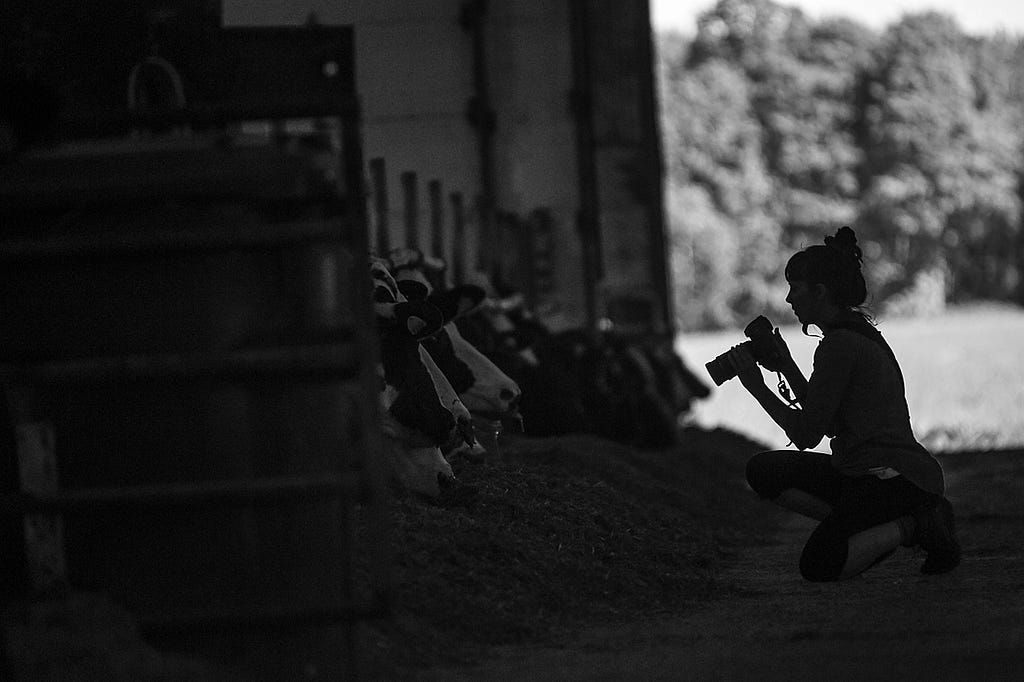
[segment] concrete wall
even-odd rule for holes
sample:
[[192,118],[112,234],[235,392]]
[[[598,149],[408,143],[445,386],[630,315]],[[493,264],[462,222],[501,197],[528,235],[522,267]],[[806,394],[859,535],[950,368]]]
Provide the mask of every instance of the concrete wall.
[[512,0],[489,3],[488,27],[488,55],[492,97],[497,123],[496,135],[497,207],[525,217],[538,208],[549,211],[553,236],[550,242],[554,296],[542,296],[537,309],[553,327],[571,327],[585,325],[584,290],[581,244],[575,221],[580,202],[575,123],[571,107],[573,64],[569,3],[544,0]]
[[[403,208],[400,173],[414,170],[419,178],[421,246],[430,242],[426,182],[439,179],[445,196],[454,191],[464,193],[468,220],[464,249],[472,266],[478,253],[479,222],[473,208],[482,189],[479,137],[466,115],[474,91],[473,35],[459,24],[463,0],[344,2],[321,0],[224,0],[224,25],[293,25],[305,23],[312,14],[322,24],[349,24],[355,27],[358,90],[364,106],[364,157],[383,157],[387,167],[392,245],[403,244]],[[573,110],[574,57],[572,0],[492,0],[486,4],[484,37],[487,83],[495,124],[493,138],[494,210],[525,219],[543,209],[552,232],[544,258],[551,266],[548,290],[537,297],[537,310],[555,328],[584,326],[588,321],[584,248],[577,222],[581,204],[578,127]],[[600,213],[597,219],[603,258],[604,281],[593,283],[599,298],[593,313],[616,318],[615,306],[628,312],[635,309],[633,294],[648,302],[657,327],[664,315],[664,266],[651,261],[662,259],[660,161],[657,155],[657,126],[650,107],[650,47],[641,40],[650,30],[647,3],[591,0],[583,3],[591,44],[590,85],[594,94],[594,168]]]
[[606,316],[621,332],[667,333],[670,325],[662,202],[662,171],[652,67],[652,47],[647,2],[622,2],[615,0],[589,0],[586,13],[587,35],[590,43],[589,80],[593,104],[594,154],[599,210],[599,229],[602,250],[603,276],[597,295]]
[[[466,106],[472,94],[472,57],[470,36],[459,26],[460,0],[344,2],[321,0],[224,0],[223,17],[225,25],[299,25],[307,22],[312,14],[317,22],[330,25],[342,24],[355,26],[358,93],[363,106],[365,160],[384,158],[390,209],[389,223],[392,246],[404,245],[404,209],[401,176],[406,171],[416,172],[418,181],[419,229],[423,245],[430,245],[430,213],[427,198],[427,182],[440,180],[447,210],[450,192],[463,192],[470,207],[480,187],[476,135],[466,119]],[[475,245],[468,251],[475,254]]]

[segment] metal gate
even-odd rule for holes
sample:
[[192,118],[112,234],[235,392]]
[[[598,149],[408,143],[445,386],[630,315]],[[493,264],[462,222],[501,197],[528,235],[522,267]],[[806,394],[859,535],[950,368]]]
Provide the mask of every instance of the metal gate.
[[[80,111],[60,118],[60,144],[29,151],[0,166],[0,256],[5,278],[0,297],[0,374],[18,444],[23,489],[4,496],[3,511],[23,516],[34,548],[27,558],[38,588],[65,577],[73,586],[102,589],[127,606],[146,632],[211,633],[277,643],[283,659],[262,674],[286,680],[304,660],[328,679],[356,675],[353,623],[388,611],[389,586],[376,408],[375,347],[365,262],[367,247],[359,112],[354,90],[352,31],[346,27],[220,30],[205,74],[208,101],[163,103],[126,109]],[[356,513],[366,517],[366,544],[356,545],[353,521]],[[180,75],[161,64],[173,83]]]

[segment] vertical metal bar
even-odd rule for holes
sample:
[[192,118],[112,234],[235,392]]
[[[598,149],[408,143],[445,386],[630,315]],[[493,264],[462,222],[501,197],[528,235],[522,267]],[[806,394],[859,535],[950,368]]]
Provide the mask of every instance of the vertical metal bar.
[[431,251],[433,256],[448,261],[445,249],[446,241],[444,231],[444,209],[442,197],[442,188],[440,180],[435,179],[428,182],[428,197],[430,205],[431,225]]
[[[349,295],[355,301],[365,303],[353,306],[355,322],[355,340],[367,360],[360,366],[359,379],[362,396],[376,396],[378,389],[377,367],[379,351],[372,306],[372,296],[368,266],[360,256],[368,251],[367,215],[363,184],[362,128],[361,112],[357,111],[341,119],[343,135],[342,164],[345,169],[346,189],[352,200],[345,203],[351,208],[348,217],[352,234],[351,251],[355,256],[355,263],[343,253],[338,253],[338,276],[334,278],[339,288],[338,296]],[[359,411],[360,422],[363,426],[363,469],[367,486],[367,496],[363,511],[367,519],[368,553],[371,565],[375,567],[370,576],[371,587],[385,612],[390,610],[393,590],[389,529],[385,506],[384,446],[378,423],[377,401],[352,400],[352,409]],[[355,660],[355,650],[353,645],[350,659]]]
[[409,248],[420,249],[419,227],[418,223],[419,215],[417,184],[417,174],[411,170],[401,173],[401,180],[403,188],[405,228],[405,246]]
[[383,257],[391,251],[390,239],[389,204],[385,160],[379,157],[370,160],[369,164],[373,186],[374,206],[376,222],[376,233],[375,246],[377,255]]
[[598,316],[597,284],[603,278],[602,265],[602,250],[599,217],[599,208],[595,152],[596,146],[593,123],[593,107],[591,81],[591,61],[588,14],[588,0],[571,0],[572,47],[573,69],[573,105],[576,122],[580,204],[577,216],[577,223],[583,255],[583,268],[586,316],[587,326],[591,333],[598,333]]
[[477,129],[480,182],[480,191],[478,204],[479,224],[477,258],[477,268],[492,275],[493,263],[494,235],[495,189],[493,151],[493,139],[496,126],[496,117],[490,98],[486,54],[486,24],[487,0],[466,0],[461,7],[461,26],[472,35],[473,83],[474,93],[468,104],[467,117],[471,125]]
[[671,287],[669,283],[668,247],[663,202],[663,158],[659,131],[657,83],[654,74],[654,67],[641,68],[655,63],[653,32],[650,23],[651,14],[648,0],[640,0],[635,8],[631,8],[636,18],[635,29],[636,45],[639,58],[636,63],[638,77],[641,81],[640,100],[641,127],[645,152],[646,170],[653,196],[646,201],[650,230],[650,250],[651,274],[660,306],[659,312],[661,319],[655,321],[655,332],[674,336],[675,325]]
[[459,192],[452,192],[450,196],[453,222],[452,227],[452,264],[451,271],[455,286],[466,282],[465,263],[465,220],[463,195]]

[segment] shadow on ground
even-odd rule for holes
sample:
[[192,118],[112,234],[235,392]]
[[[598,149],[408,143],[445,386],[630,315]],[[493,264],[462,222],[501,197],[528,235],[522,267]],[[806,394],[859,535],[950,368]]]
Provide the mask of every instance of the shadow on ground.
[[812,525],[790,516],[770,538],[745,546],[720,577],[721,588],[708,600],[667,617],[644,618],[628,624],[586,629],[564,646],[506,647],[495,658],[477,667],[422,672],[418,679],[642,680],[663,679],[712,680],[852,680],[857,679],[1018,680],[1024,659],[1024,570],[1020,539],[1024,526],[1024,511],[1018,503],[1024,493],[1024,451],[946,453],[940,457],[949,479],[949,494],[958,511],[964,561],[955,572],[942,576],[923,576],[918,571],[924,555],[907,549],[855,580],[837,584],[810,584],[799,578],[796,566],[802,544]]

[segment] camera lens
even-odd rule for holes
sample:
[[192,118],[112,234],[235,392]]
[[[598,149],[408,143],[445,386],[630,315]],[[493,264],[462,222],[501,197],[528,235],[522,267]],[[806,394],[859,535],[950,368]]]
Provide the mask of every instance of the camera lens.
[[724,353],[704,365],[716,385],[720,386],[726,381],[736,376],[735,369]]

